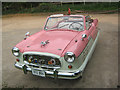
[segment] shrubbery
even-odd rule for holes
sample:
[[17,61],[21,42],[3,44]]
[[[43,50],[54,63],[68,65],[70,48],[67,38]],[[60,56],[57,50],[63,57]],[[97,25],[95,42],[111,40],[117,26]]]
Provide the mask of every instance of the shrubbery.
[[98,2],[92,2],[94,3],[89,2],[85,3],[85,6],[83,2],[79,3],[61,3],[63,4],[59,3],[51,3],[53,2],[49,3],[35,2],[3,2],[2,5],[2,13],[4,14],[8,14],[23,13],[33,13],[48,12],[54,12],[63,11],[67,11],[69,7],[70,8],[71,8],[72,11],[77,10],[93,11],[100,11],[109,10],[113,10],[118,9],[118,3],[116,2],[100,2],[96,3]]

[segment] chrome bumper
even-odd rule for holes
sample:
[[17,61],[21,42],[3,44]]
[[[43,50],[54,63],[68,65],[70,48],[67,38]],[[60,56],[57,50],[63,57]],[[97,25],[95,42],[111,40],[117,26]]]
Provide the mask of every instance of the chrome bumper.
[[[55,70],[57,71],[46,71],[45,69],[45,76],[48,77],[57,78],[70,79],[76,79],[80,77],[81,75],[81,71],[71,72],[62,72]],[[19,69],[23,69],[23,66],[25,65],[20,65],[16,63],[15,62],[14,66]],[[26,70],[31,72],[33,70],[31,68],[27,67]]]

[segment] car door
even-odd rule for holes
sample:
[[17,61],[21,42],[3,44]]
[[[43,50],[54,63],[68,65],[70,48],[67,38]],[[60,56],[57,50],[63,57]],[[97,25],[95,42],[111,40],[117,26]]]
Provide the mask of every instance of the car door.
[[85,60],[86,56],[87,56],[90,49],[93,43],[93,41],[91,35],[91,34],[94,29],[94,25],[92,23],[86,22],[87,26],[86,24],[86,29],[84,33],[86,36],[84,39],[84,42],[86,46],[84,50],[83,51],[83,62]]

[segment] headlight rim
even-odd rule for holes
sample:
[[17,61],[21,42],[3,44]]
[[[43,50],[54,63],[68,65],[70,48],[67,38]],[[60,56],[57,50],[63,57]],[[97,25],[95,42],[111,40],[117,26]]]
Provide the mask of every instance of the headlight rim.
[[[74,62],[76,57],[74,53],[72,52],[66,52],[64,56],[65,61],[69,63],[73,63]],[[67,61],[69,60],[65,58],[66,54],[68,56],[69,53],[69,56],[74,57],[74,60],[72,61]],[[70,54],[71,54],[71,55],[70,56]]]
[[[12,54],[17,57],[20,55],[20,51],[19,48],[15,47],[13,47],[12,50]],[[13,54],[16,53],[15,52],[19,54],[17,55]]]

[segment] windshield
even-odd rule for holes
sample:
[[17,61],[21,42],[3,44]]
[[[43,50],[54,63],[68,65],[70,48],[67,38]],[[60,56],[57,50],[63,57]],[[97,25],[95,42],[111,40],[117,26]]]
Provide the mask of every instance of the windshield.
[[67,29],[81,31],[84,29],[83,21],[83,17],[77,16],[64,16],[60,17],[49,17],[47,21],[44,29],[46,30],[57,29]]

